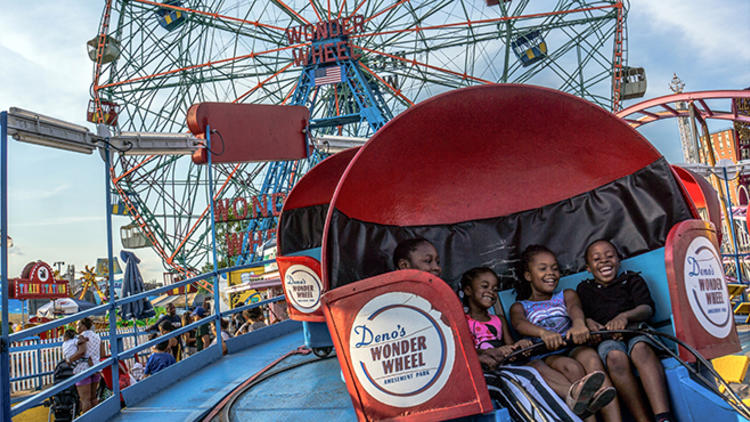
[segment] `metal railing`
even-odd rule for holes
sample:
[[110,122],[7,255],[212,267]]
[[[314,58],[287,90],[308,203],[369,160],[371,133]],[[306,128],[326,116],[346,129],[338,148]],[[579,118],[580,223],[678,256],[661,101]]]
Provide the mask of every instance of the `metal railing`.
[[[107,411],[120,408],[119,363],[159,343],[183,334],[207,323],[215,323],[216,334],[221,332],[220,317],[244,310],[283,300],[283,295],[234,309],[222,314],[219,293],[219,275],[232,271],[264,265],[272,261],[263,261],[221,269],[216,267],[216,234],[213,216],[214,202],[212,171],[207,171],[210,195],[212,248],[214,271],[172,284],[109,302],[84,311],[14,333],[9,333],[8,314],[9,283],[8,275],[8,112],[2,111],[0,115],[0,295],[2,302],[0,349],[0,422],[11,422],[11,418],[26,410],[40,405],[50,397],[68,388],[77,382],[106,368],[111,367],[113,397],[99,405]],[[58,328],[88,316],[108,314],[109,336],[109,348],[110,356],[84,371],[24,399],[11,408],[10,392],[11,388],[10,364],[11,344],[20,342],[22,346],[16,346],[14,351],[41,350],[33,342],[40,333]],[[158,294],[206,279],[213,279],[215,311],[207,317],[153,339],[123,350],[122,340],[128,335],[118,334],[116,327],[116,313],[122,305],[140,300],[147,300],[149,296]],[[107,244],[108,274],[113,274],[113,243],[111,214],[110,147],[109,138],[95,140],[94,145],[101,150],[104,161],[104,186]],[[211,169],[211,144],[210,127],[205,129],[208,158],[208,168]],[[22,375],[13,381],[36,377],[49,370],[40,366],[36,375]],[[114,278],[110,277],[108,283],[108,297],[115,298]],[[67,148],[56,139],[45,141],[61,148],[81,152],[75,149]],[[221,335],[217,335],[216,342],[220,348],[223,342]],[[29,341],[33,344],[22,344]]]
[[[62,337],[42,339],[34,336],[10,345],[10,393],[14,394],[22,391],[39,390],[46,385],[52,385],[55,366],[63,359],[62,350]],[[142,331],[137,332],[131,327],[124,327],[117,330],[118,338],[122,341],[124,349],[131,348],[148,340],[148,332]],[[109,332],[98,332],[105,345],[105,350],[109,350]],[[126,365],[130,370],[133,361],[128,361]],[[138,341],[133,337],[138,336]]]
[[[101,337],[111,354],[110,358],[104,359],[97,365],[58,384],[54,385],[26,398],[11,409],[11,417],[28,409],[41,405],[49,398],[84,378],[102,370],[107,366],[116,366],[122,361],[131,361],[136,354],[141,354],[157,344],[196,329],[202,325],[210,323],[219,323],[219,319],[249,309],[285,300],[283,294],[278,296],[232,309],[221,311],[221,301],[215,302],[216,311],[202,319],[159,336],[151,340],[140,340],[132,345],[122,342],[123,339],[132,338],[134,334],[129,332],[115,334],[117,347],[112,347],[111,334]],[[222,269],[194,277],[167,286],[156,288],[136,295],[115,300],[112,305],[106,304],[11,334],[9,339],[14,343],[22,343],[34,340],[39,333],[52,330],[91,315],[102,314],[105,309],[111,306],[118,308],[123,304],[147,298],[151,296],[211,277],[218,279],[220,275],[233,271],[265,265],[274,260],[269,260]],[[55,364],[60,360],[53,360],[52,369],[45,368],[41,373],[12,378],[8,381],[17,382],[27,379],[50,376]],[[35,353],[40,350],[34,343],[11,348],[9,352],[26,352]],[[112,390],[119,395],[119,384],[113,381]],[[56,342],[42,344],[48,347],[57,347],[62,343]],[[113,380],[119,379],[113,368]],[[139,332],[139,337],[149,333]],[[218,292],[218,282],[214,285]],[[222,336],[217,336],[218,343]],[[116,355],[112,350],[118,350]]]

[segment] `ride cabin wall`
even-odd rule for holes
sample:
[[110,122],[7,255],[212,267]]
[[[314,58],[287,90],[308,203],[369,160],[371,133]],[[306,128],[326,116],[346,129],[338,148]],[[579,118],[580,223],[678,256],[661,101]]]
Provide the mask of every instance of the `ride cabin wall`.
[[326,290],[322,284],[320,263],[321,255],[321,244],[326,214],[336,186],[348,164],[360,148],[356,147],[341,152],[325,159],[303,176],[288,195],[279,218],[277,237],[277,260],[286,298],[289,305],[288,311],[291,319],[302,321],[305,344],[319,355],[327,355],[332,350],[333,344],[320,307],[320,298]]
[[[462,89],[434,97],[397,116],[363,146],[344,172],[329,205],[322,241],[322,307],[359,420],[452,417],[486,412],[486,391],[470,338],[455,290],[461,272],[479,265],[491,267],[506,280],[515,277],[519,254],[529,244],[545,244],[555,251],[564,275],[561,287],[572,287],[586,277],[583,251],[590,242],[603,238],[613,240],[623,256],[623,268],[641,271],[648,281],[657,307],[654,323],[711,357],[740,350],[735,328],[723,280],[714,227],[701,221],[685,190],[664,159],[642,136],[607,112],[580,99],[544,88],[513,85],[496,85]],[[664,362],[675,413],[679,420],[705,420],[719,416],[732,420],[744,420],[725,403],[690,376],[673,358]],[[389,261],[396,243],[420,235],[433,243],[442,258],[442,279],[416,271],[391,271]],[[399,370],[388,369],[374,346],[393,348],[397,346],[413,352]],[[497,118],[487,119],[475,111],[493,109]],[[507,289],[501,294],[505,308],[514,300]],[[506,411],[494,414],[499,421],[507,417]],[[455,398],[456,390],[473,393]]]

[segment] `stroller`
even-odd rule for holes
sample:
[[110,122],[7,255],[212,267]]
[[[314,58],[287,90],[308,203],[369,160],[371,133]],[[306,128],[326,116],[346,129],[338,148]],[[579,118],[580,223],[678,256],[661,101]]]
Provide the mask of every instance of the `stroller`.
[[[78,393],[75,386],[71,386],[53,396],[44,404],[50,407],[48,421],[52,420],[52,414],[54,414],[54,421],[59,422],[68,422],[74,420],[80,409],[80,403]],[[53,381],[56,384],[74,376],[73,367],[63,359],[56,366],[53,375]]]

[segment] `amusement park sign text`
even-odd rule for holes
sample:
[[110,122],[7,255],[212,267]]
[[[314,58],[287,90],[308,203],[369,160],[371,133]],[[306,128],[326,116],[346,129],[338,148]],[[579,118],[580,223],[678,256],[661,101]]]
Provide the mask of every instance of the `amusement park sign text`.
[[316,42],[330,39],[330,42],[314,44],[303,48],[296,48],[292,51],[295,66],[330,63],[346,59],[357,59],[360,55],[355,53],[353,47],[346,39],[351,34],[364,32],[364,17],[360,15],[355,15],[350,17],[334,19],[329,21],[320,22],[314,25],[310,24],[288,28],[285,32],[290,45],[298,44],[304,40]]
[[[286,197],[286,193],[274,193],[270,195],[261,195],[248,198],[240,197],[232,199],[220,199],[216,201],[214,208],[214,222],[226,222],[260,218],[276,217],[280,215],[283,204]],[[227,254],[233,256],[240,254],[244,244],[248,245],[248,250],[252,251],[274,236],[275,228],[264,230],[257,230],[253,232],[226,232],[225,237],[225,243]]]
[[248,198],[238,197],[232,200],[228,199],[219,199],[215,202],[214,213],[214,218],[215,222],[224,222],[242,220],[262,217],[266,218],[270,215],[277,216],[281,214],[281,208],[286,197],[286,193],[274,193],[270,195],[261,195]]

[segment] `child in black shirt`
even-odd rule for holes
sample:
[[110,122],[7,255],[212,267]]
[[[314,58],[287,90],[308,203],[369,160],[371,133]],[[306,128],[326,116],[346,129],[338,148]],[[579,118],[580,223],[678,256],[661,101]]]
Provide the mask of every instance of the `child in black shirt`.
[[[633,327],[651,317],[654,311],[654,304],[645,281],[637,273],[627,272],[618,275],[619,263],[619,256],[613,244],[606,240],[597,240],[587,247],[585,257],[588,271],[594,276],[594,280],[586,280],[578,285],[577,291],[580,298],[588,327],[591,331],[612,330],[620,330]],[[643,386],[657,422],[665,422],[673,419],[670,411],[664,372],[661,362],[654,352],[650,339],[644,335],[628,338],[615,334],[612,339],[606,339],[599,344],[598,353],[606,366],[612,382],[636,421],[650,421],[654,420],[641,396],[639,387],[630,365],[631,360],[639,372]]]

